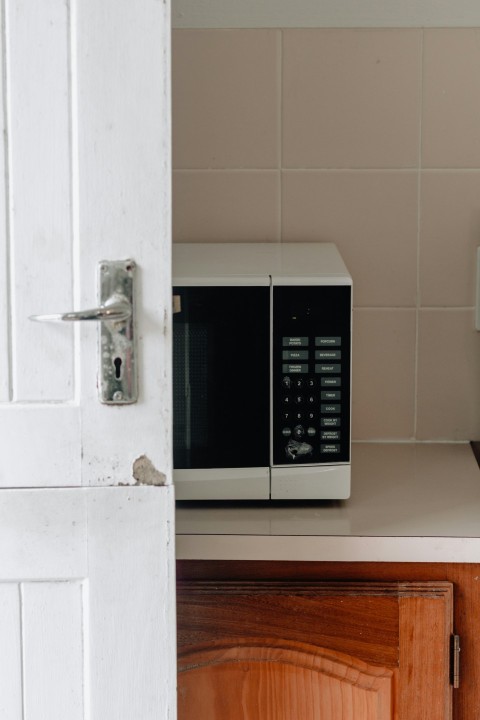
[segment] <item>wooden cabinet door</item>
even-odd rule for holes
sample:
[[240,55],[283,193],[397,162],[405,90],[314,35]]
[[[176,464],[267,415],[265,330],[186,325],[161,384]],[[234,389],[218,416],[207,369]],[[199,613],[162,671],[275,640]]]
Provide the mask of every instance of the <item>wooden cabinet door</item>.
[[178,627],[178,720],[389,720],[446,720],[451,718],[451,692],[449,678],[450,639],[452,631],[452,584],[442,582],[420,583],[363,583],[200,581],[179,581],[177,599]]

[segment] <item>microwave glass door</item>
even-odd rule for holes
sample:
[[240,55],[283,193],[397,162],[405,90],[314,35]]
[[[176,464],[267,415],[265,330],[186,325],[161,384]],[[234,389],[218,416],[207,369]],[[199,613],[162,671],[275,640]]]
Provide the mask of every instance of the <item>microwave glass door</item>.
[[173,428],[174,468],[179,469],[207,468],[264,467],[269,466],[269,422],[270,400],[269,396],[270,336],[270,290],[268,286],[218,287],[174,287],[173,344]]

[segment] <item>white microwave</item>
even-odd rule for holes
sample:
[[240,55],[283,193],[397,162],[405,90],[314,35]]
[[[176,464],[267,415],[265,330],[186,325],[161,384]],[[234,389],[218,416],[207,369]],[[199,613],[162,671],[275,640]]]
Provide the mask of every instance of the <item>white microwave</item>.
[[350,496],[351,418],[351,348],[352,280],[336,247],[329,243],[198,243],[173,245],[173,422],[174,480],[177,500],[283,500],[346,499]]

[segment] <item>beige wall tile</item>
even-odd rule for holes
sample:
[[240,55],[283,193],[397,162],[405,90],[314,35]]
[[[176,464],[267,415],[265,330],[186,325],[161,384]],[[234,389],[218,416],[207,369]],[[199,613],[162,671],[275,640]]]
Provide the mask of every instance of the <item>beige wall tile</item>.
[[279,174],[275,171],[176,171],[173,176],[173,238],[175,242],[214,241],[234,242],[234,241],[277,241],[280,237],[279,206]]
[[416,302],[417,272],[417,176],[415,172],[357,171],[285,171],[283,175],[282,236],[283,241],[329,241],[337,244],[353,277],[355,306],[414,306]]
[[480,167],[480,95],[478,91],[478,70],[480,63],[480,28],[460,29],[426,29],[424,43],[424,103],[422,133],[422,146],[423,166],[428,167]]
[[421,31],[414,29],[353,30],[337,29],[284,30],[283,59],[283,149],[284,167],[348,168],[367,168],[412,167],[418,165],[420,116]]
[[413,438],[414,430],[414,386],[415,364],[416,314],[414,310],[355,310],[353,320],[353,390],[352,394],[353,408],[352,436],[354,440],[399,439]]
[[473,310],[422,310],[420,314],[419,327],[418,389],[417,394],[417,438],[421,440],[474,440],[480,438],[480,334],[474,328]]
[[473,306],[475,302],[475,288],[476,248],[480,243],[480,172],[473,171],[461,172],[453,172],[432,171],[422,173],[421,192],[420,273],[421,305],[426,306]]
[[279,33],[273,30],[203,31],[178,30],[173,33],[172,50],[173,156],[174,168],[274,168],[278,166],[279,152]]
[[[174,241],[328,241],[337,243],[354,280],[353,437],[359,440],[389,439],[464,440],[480,438],[480,335],[472,328],[475,286],[475,252],[480,240],[480,96],[476,91],[480,61],[480,28],[425,30],[424,101],[422,152],[425,166],[418,184],[422,29],[181,31],[174,32],[174,161],[178,169],[173,177]],[[417,374],[415,379],[417,279],[420,292]],[[280,59],[283,51],[284,82],[280,89]],[[279,129],[282,123],[284,146],[280,148]],[[419,277],[417,266],[418,242],[420,254]]]

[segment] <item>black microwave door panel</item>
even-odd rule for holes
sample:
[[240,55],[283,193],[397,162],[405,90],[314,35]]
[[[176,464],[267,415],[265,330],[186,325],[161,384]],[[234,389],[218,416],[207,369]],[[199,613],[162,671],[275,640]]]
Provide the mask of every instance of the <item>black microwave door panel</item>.
[[269,463],[269,374],[270,352],[269,342],[270,288],[252,286],[230,287],[174,287],[175,307],[173,318],[173,433],[174,467],[178,469],[236,467],[267,467]]
[[322,286],[281,286],[273,288],[273,412],[272,434],[273,465],[289,465],[346,463],[350,461],[351,327],[351,287],[347,285],[326,285]]

